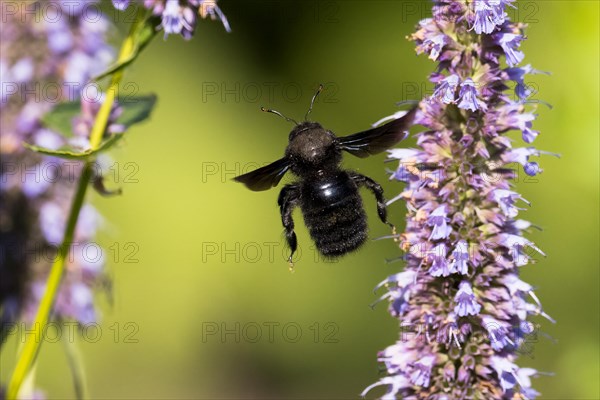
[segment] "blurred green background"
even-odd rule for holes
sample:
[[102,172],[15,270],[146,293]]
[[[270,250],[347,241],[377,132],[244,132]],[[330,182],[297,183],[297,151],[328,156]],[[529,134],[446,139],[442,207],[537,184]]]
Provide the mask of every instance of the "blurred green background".
[[[432,88],[425,79],[435,64],[414,52],[414,45],[406,40],[420,18],[429,16],[430,2],[378,1],[224,1],[219,2],[234,31],[228,35],[218,22],[200,21],[194,41],[156,39],[126,75],[124,91],[156,92],[160,99],[151,121],[134,129],[114,155],[113,180],[125,190],[122,198],[92,198],[106,219],[106,228],[100,236],[114,286],[114,305],[102,295],[102,334],[96,343],[80,340],[92,398],[354,398],[380,375],[375,355],[398,338],[397,320],[390,317],[383,302],[373,310],[368,307],[376,298],[371,289],[381,280],[402,268],[402,263],[385,263],[400,254],[391,240],[371,241],[363,250],[334,263],[317,260],[299,211],[294,214],[302,252],[294,274],[288,273],[276,190],[254,193],[231,181],[234,176],[281,157],[291,125],[274,116],[260,113],[259,106],[272,107],[294,118],[301,118],[319,81],[327,87],[311,116],[338,134],[351,134],[396,111],[395,102],[429,94]],[[552,111],[542,105],[534,127],[542,132],[535,144],[540,149],[561,153],[563,158],[543,157],[540,162],[545,172],[534,180],[520,176],[517,189],[533,204],[522,216],[544,228],[529,236],[549,256],[523,269],[524,279],[533,284],[546,309],[559,323],[540,320],[543,332],[531,356],[521,357],[521,364],[556,374],[539,378],[534,385],[546,399],[599,399],[599,394],[598,123],[599,58],[598,1],[559,1],[519,1],[510,16],[529,23],[528,38],[523,44],[527,63],[553,74],[533,76],[529,82],[540,92],[534,97],[553,104]],[[69,372],[61,343],[44,345],[38,368],[38,384],[53,398],[73,398]],[[383,183],[388,199],[401,192],[401,184],[387,181],[383,154],[366,160],[346,157],[345,164]],[[365,194],[372,238],[390,233],[376,218],[374,199]],[[5,382],[14,360],[14,345],[3,355],[0,375]],[[391,220],[403,228],[404,203],[399,202],[390,207]]]

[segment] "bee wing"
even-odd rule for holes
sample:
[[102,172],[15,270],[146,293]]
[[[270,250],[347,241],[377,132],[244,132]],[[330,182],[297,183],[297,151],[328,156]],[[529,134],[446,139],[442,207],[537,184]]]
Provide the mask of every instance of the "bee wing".
[[408,129],[412,126],[417,109],[416,107],[407,112],[404,116],[380,126],[371,129],[347,136],[338,138],[338,148],[346,151],[358,157],[364,158],[381,152],[393,146],[408,136]]
[[249,189],[253,191],[264,191],[276,186],[289,168],[289,163],[286,158],[282,158],[268,165],[234,178],[235,181],[242,183]]

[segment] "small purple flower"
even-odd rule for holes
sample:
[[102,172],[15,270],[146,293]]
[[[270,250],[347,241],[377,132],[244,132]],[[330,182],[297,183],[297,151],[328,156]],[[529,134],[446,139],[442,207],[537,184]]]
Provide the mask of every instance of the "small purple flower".
[[528,124],[522,131],[522,137],[524,141],[528,143],[532,143],[539,134],[539,132],[531,129],[531,124]]
[[452,260],[450,264],[450,271],[454,273],[455,272],[465,275],[468,273],[468,267],[467,263],[469,259],[468,245],[466,241],[460,240],[457,244],[451,255],[452,256]]
[[430,379],[432,367],[436,357],[432,355],[424,357],[420,360],[414,363],[412,371],[410,375],[410,381],[415,385],[424,387],[428,387],[430,383]]
[[379,283],[375,289],[376,290],[380,289],[381,287],[386,286],[390,284],[396,284],[400,288],[406,288],[413,283],[416,277],[416,273],[412,271],[405,271],[398,273],[387,278],[383,281]]
[[460,91],[459,95],[460,101],[458,105],[459,108],[475,111],[481,108],[477,101],[477,90],[475,84],[471,78],[467,78],[466,80],[462,82]]
[[126,9],[129,6],[130,0],[112,0],[113,6],[117,9],[122,11]]
[[432,97],[437,99],[441,101],[446,104],[455,103],[456,92],[459,82],[459,77],[456,75],[451,75],[441,80],[434,92]]
[[536,117],[533,113],[522,112],[522,105],[514,103],[510,103],[500,108],[498,117],[496,120],[499,130],[517,129],[521,130],[523,140],[527,143],[532,143],[539,133],[538,131],[532,130],[532,123]]
[[509,33],[499,33],[494,35],[494,37],[505,52],[507,64],[513,67],[521,63],[524,58],[524,53],[516,49],[520,46],[521,41],[523,40],[523,36],[521,35]]
[[433,248],[430,253],[429,257],[432,261],[432,265],[429,271],[430,274],[435,277],[442,276],[446,277],[452,272],[446,259],[447,250],[445,243],[440,243]]
[[[532,242],[525,238],[521,236],[507,233],[502,233],[494,237],[493,240],[511,252],[513,259],[518,260],[523,254],[523,249],[527,247],[533,249],[541,255],[545,256],[545,253],[540,249]],[[527,255],[524,257],[528,260],[530,257]]]
[[162,26],[164,30],[165,40],[169,34],[181,34],[185,37],[191,36],[195,22],[195,16],[192,10],[186,7],[181,7],[178,0],[166,0],[165,10],[162,15]]
[[519,368],[513,363],[505,358],[494,356],[492,359],[492,366],[495,370],[497,374],[500,378],[500,383],[503,389],[506,391],[513,388],[518,383],[516,376],[518,373]]
[[502,156],[502,160],[506,163],[517,162],[525,167],[529,163],[530,163],[529,159],[531,156],[550,155],[557,157],[561,156],[558,154],[539,150],[533,147],[528,147],[524,148],[516,148],[506,152]]
[[388,150],[390,158],[398,159],[403,163],[407,163],[411,161],[415,161],[417,160],[416,156],[420,155],[420,151],[415,149],[399,148],[395,149]]
[[455,297],[456,307],[455,305],[454,312],[460,317],[471,315],[477,315],[481,309],[481,305],[477,303],[476,298],[473,292],[471,285],[468,281],[462,281],[459,286],[459,289]]
[[[181,35],[184,39],[188,40],[192,38],[196,27],[198,16],[202,18],[206,18],[210,17],[212,20],[219,19],[227,32],[232,31],[226,17],[218,6],[216,0],[144,0],[142,4],[146,8],[151,10],[152,14],[161,17],[161,22],[160,26],[164,31],[165,40],[169,34],[174,34]],[[126,9],[132,1],[129,0],[113,0],[112,3],[115,8],[122,11]]]
[[442,18],[437,19],[434,15],[434,18],[429,18],[422,20],[419,24],[419,29],[411,35],[411,39],[415,41],[417,54],[427,53],[431,60],[447,61],[458,55],[461,45],[457,44],[452,37],[448,36],[446,33],[450,23]]
[[380,283],[375,289],[375,291],[384,286],[389,287],[390,283],[395,286],[396,290],[392,292],[389,291],[380,298],[378,302],[388,298],[391,303],[391,308],[396,315],[403,313],[406,308],[410,295],[410,288],[414,281],[416,274],[411,271],[406,271],[391,276]]
[[513,218],[517,216],[520,209],[514,206],[515,202],[520,199],[529,204],[526,200],[522,198],[520,194],[509,190],[501,189],[495,189],[491,194],[490,199],[498,204],[505,215],[510,218]]
[[477,34],[483,34],[481,33],[489,34],[493,32],[496,28],[504,23],[507,15],[504,11],[504,8],[506,4],[511,2],[513,0],[474,0],[474,15],[475,13],[472,30],[473,28]]
[[521,391],[523,392],[526,398],[531,399],[535,399],[539,394],[538,392],[531,388],[531,377],[537,375],[538,373],[535,369],[529,368],[519,368],[516,374],[517,380],[520,386]]
[[432,240],[444,239],[448,237],[452,230],[452,228],[446,223],[450,220],[448,219],[445,209],[443,205],[436,208],[428,217],[427,222],[429,226],[433,227],[429,239]]
[[526,174],[530,176],[534,176],[538,174],[543,171],[542,170],[537,162],[529,162],[524,165],[524,170]]
[[370,390],[378,386],[385,385],[389,386],[389,389],[385,396],[382,397],[382,400],[396,400],[395,394],[399,392],[399,391],[412,385],[408,378],[407,378],[402,375],[395,375],[382,378],[381,380],[372,384],[365,388],[361,394],[361,397],[365,397]]
[[441,52],[443,47],[447,41],[447,36],[441,33],[430,37],[426,39],[423,43],[423,47],[425,52],[429,53],[429,58],[435,61],[439,56]]
[[510,324],[503,322],[501,322],[488,315],[482,315],[482,322],[484,327],[487,331],[489,340],[491,345],[494,350],[499,351],[505,347],[510,345],[514,347],[514,342],[510,339],[509,334],[510,328]]
[[537,74],[542,73],[548,75],[548,73],[541,71],[536,70],[531,67],[531,65],[527,65],[522,67],[517,67],[507,68],[504,70],[510,79],[516,83],[515,89],[515,93],[519,100],[523,100],[530,96],[532,92],[531,88],[526,85],[524,81],[525,74]]

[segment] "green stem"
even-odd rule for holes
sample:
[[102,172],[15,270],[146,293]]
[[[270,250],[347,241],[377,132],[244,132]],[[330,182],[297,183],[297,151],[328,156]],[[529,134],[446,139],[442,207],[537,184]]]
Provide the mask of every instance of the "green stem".
[[63,336],[63,341],[68,362],[72,374],[74,385],[75,394],[77,400],[83,400],[89,398],[86,382],[86,376],[80,353],[76,341],[76,337],[69,337]]
[[[76,226],[89,184],[93,174],[93,160],[86,161],[82,171],[70,210],[63,240],[49,274],[44,294],[40,302],[33,325],[33,335],[29,335],[19,356],[8,386],[7,399],[11,400],[17,398],[22,384],[36,359],[42,343],[44,339],[43,334],[49,321],[65,270],[66,258],[73,241]],[[108,123],[111,110],[123,75],[123,71],[118,71],[112,77],[111,83],[106,93],[106,97],[96,117],[90,137],[90,144],[92,149],[96,149],[100,144]],[[143,22],[144,12],[140,6],[136,19],[122,45],[117,62],[128,59],[131,55],[135,48],[135,34],[139,25]]]

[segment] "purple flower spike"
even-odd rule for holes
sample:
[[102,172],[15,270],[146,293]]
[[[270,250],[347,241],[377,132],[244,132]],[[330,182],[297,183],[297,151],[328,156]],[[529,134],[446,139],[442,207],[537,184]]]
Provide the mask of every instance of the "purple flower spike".
[[[514,146],[513,131],[520,131],[524,142],[531,143],[539,133],[534,128],[535,108],[524,101],[532,92],[524,83],[524,75],[538,72],[530,66],[516,67],[525,56],[518,48],[524,37],[524,25],[510,22],[505,10],[513,0],[434,1],[432,18],[423,19],[412,36],[418,54],[425,54],[437,64],[428,80],[436,86],[433,95],[420,101],[415,122],[425,128],[415,134],[416,147],[389,150],[389,158],[400,161],[398,168],[391,173],[391,179],[403,182],[404,188],[392,201],[401,199],[407,202],[406,228],[398,239],[406,263],[404,271],[391,276],[379,285],[387,290],[379,299],[388,301],[390,314],[399,320],[402,331],[398,341],[381,352],[379,359],[388,374],[363,392],[379,385],[388,386],[384,399],[442,400],[465,399],[533,399],[540,394],[531,387],[531,378],[538,375],[535,370],[519,367],[514,363],[532,331],[530,317],[540,315],[554,322],[544,310],[531,285],[519,279],[520,269],[545,253],[523,235],[533,226],[531,222],[518,219],[520,202],[529,204],[516,190],[514,164],[519,162],[527,175],[538,175],[542,170],[535,157],[548,153],[529,146]],[[509,92],[514,83],[517,99],[513,101]],[[504,59],[509,68],[501,68]]]
[[[31,143],[48,149],[58,149],[67,144],[68,139],[44,126],[41,119],[58,104],[82,98],[82,103],[89,96],[81,96],[80,90],[97,74],[114,62],[112,58],[113,50],[106,42],[106,37],[111,26],[103,14],[94,15],[93,24],[87,6],[96,2],[88,0],[79,2],[58,1],[52,3],[61,18],[9,18],[3,22],[0,31],[0,79],[21,84],[25,87],[54,87],[58,89],[51,99],[32,96],[14,96],[1,92],[0,124],[2,128],[2,142],[0,158],[3,164],[19,166],[14,175],[23,179],[4,179],[0,187],[0,210],[5,228],[0,236],[0,253],[7,256],[0,263],[0,319],[4,321],[30,324],[34,317],[47,280],[53,257],[48,251],[62,242],[76,183],[80,176],[83,163],[74,163],[57,158],[43,156],[25,149],[21,143]],[[59,290],[53,312],[54,317],[74,319],[82,324],[94,322],[97,317],[93,293],[104,274],[104,261],[99,259],[92,270],[81,257],[74,256],[67,259],[66,272]],[[100,217],[91,205],[84,203],[73,240],[79,246],[89,245],[93,240]],[[87,113],[91,108],[84,106],[76,119],[92,124]],[[89,144],[89,129],[77,138]],[[20,271],[22,277],[13,277],[11,271]],[[81,253],[81,248],[73,248],[72,255]]]

